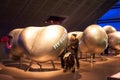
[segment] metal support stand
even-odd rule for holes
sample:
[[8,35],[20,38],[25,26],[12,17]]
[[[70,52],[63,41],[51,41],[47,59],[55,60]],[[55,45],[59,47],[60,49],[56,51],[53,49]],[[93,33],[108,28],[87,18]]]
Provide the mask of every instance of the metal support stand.
[[55,65],[53,61],[51,60],[52,65],[54,70],[55,70]]
[[86,54],[86,62],[87,60],[87,52]]
[[38,61],[37,65],[38,64],[40,68],[40,72],[42,68],[42,66]]
[[102,55],[99,54],[99,55],[101,59],[102,62],[104,60]]
[[[28,67],[25,71],[29,71],[29,70],[31,67],[33,63],[37,63],[37,65],[39,65],[41,71],[42,67],[43,66],[39,63],[41,62],[38,62],[31,60],[31,61]],[[53,61],[51,60],[52,65],[54,70],[55,70],[55,65]]]
[[39,63],[41,62],[32,61],[32,59],[26,71],[29,71],[30,67],[32,66],[33,62],[37,63],[37,65],[39,65],[41,71],[42,67],[43,66]]
[[91,58],[90,62],[93,63],[95,58],[95,54],[93,52],[90,56],[90,60]]
[[30,71],[29,70],[33,63],[33,61],[31,61],[26,71]]
[[91,54],[90,57],[90,61],[92,64],[93,60],[93,54]]
[[22,67],[22,60],[21,58],[19,62],[20,68]]
[[82,59],[82,53],[80,51],[80,59]]

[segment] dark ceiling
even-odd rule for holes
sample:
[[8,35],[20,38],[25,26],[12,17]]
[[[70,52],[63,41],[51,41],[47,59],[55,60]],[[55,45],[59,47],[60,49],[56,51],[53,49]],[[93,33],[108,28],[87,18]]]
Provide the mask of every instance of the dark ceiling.
[[9,31],[15,28],[20,28],[30,26],[45,26],[50,24],[46,23],[45,24],[45,20],[50,16],[52,16],[65,17],[64,21],[60,24],[62,25],[69,31],[73,31],[78,30],[82,31],[89,25],[95,23],[98,18],[100,17],[114,5],[118,0],[0,0],[0,28],[1,26],[0,32],[0,36],[4,35],[5,34],[9,33]]

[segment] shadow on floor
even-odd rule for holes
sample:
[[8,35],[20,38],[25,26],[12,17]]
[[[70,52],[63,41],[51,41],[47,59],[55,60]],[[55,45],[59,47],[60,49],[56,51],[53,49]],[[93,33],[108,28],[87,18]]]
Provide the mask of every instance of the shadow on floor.
[[[63,72],[63,70],[61,69],[57,69],[53,70],[52,68],[42,68],[41,72],[39,69],[40,68],[34,68],[36,69],[30,68],[30,70],[26,72],[22,70],[27,70],[25,69],[29,66],[26,64],[22,64],[22,67],[19,66],[21,65],[17,62],[11,61],[4,61],[3,60],[2,65],[4,65],[2,69],[0,71],[0,75],[5,75],[0,78],[3,80],[78,80],[82,78],[80,71],[76,71],[75,73],[70,72],[72,71]],[[4,76],[5,76],[8,75],[8,79],[5,78]],[[48,66],[47,64],[44,65]],[[58,68],[58,66],[55,67]]]
[[[27,64],[23,63],[20,65],[20,63],[15,61],[2,61],[2,64],[9,67],[15,67],[19,69],[21,69],[25,71],[27,71],[27,70],[29,66]],[[61,70],[59,69],[55,68],[57,69],[49,68],[40,68],[42,69],[38,68],[34,68],[30,67],[29,71],[34,72],[43,72],[54,71]]]

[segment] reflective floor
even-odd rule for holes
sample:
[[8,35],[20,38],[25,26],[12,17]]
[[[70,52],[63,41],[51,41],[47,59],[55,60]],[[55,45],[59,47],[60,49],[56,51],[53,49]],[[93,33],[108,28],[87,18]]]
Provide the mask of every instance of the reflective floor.
[[66,73],[61,69],[59,60],[53,62],[55,62],[56,69],[54,71],[52,66],[49,62],[45,63],[42,63],[42,70],[40,70],[38,65],[37,64],[33,64],[30,69],[29,71],[24,71],[27,69],[28,65],[27,63],[23,63],[21,67],[18,62],[15,62],[7,60],[1,62],[0,65],[0,80],[107,80],[107,76],[109,76],[116,73],[120,71],[120,55],[116,55],[118,56],[104,56],[104,60],[102,61],[101,62],[101,58],[97,58],[95,59],[96,61],[92,63],[91,64],[89,58],[88,60],[84,59],[81,59],[80,62],[81,65],[79,70],[77,70],[77,68],[75,73],[73,73],[70,71],[66,72]]

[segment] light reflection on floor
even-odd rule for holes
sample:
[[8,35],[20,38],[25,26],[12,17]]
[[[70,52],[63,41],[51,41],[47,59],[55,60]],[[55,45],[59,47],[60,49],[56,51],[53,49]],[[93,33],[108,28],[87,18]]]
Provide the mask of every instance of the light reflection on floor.
[[51,64],[47,63],[42,64],[43,68],[42,71],[39,71],[39,66],[35,64],[34,64],[30,70],[26,72],[25,70],[27,66],[26,64],[22,64],[24,65],[20,68],[18,63],[13,63],[15,64],[11,63],[7,64],[6,66],[1,63],[0,66],[0,80],[107,80],[107,76],[111,75],[120,71],[120,55],[116,55],[118,56],[107,56],[103,57],[106,59],[103,61],[98,60],[100,59],[96,59],[96,62],[92,63],[90,63],[88,59],[88,61],[83,60],[85,59],[80,60],[80,64],[81,64],[80,70],[75,72],[76,73],[71,73],[70,71],[65,73],[63,71],[60,67],[60,62],[58,61],[54,62],[57,64],[55,64],[56,66],[56,70],[53,70]]

